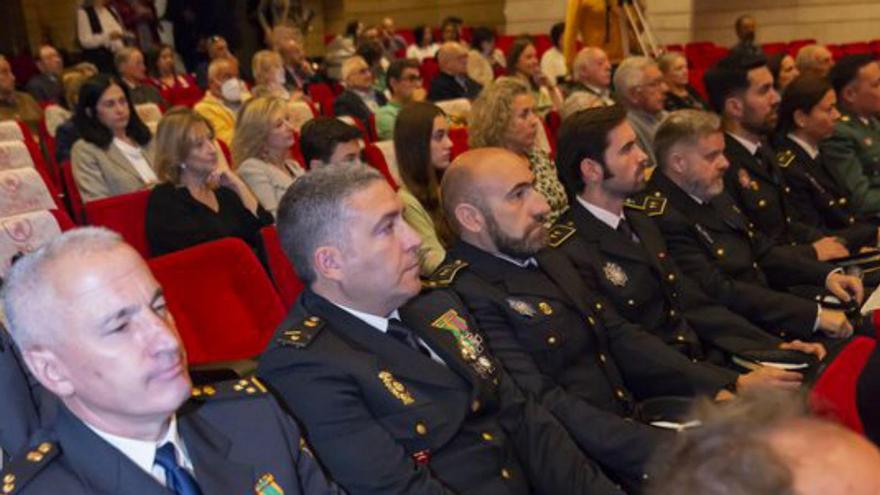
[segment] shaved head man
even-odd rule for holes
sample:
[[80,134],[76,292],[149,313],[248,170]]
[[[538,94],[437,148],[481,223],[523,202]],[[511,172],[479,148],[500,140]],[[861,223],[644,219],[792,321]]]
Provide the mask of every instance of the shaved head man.
[[474,99],[483,87],[467,75],[467,68],[468,52],[465,46],[457,42],[446,42],[441,45],[436,56],[439,67],[440,73],[431,83],[429,97],[431,101],[441,101],[460,98]]

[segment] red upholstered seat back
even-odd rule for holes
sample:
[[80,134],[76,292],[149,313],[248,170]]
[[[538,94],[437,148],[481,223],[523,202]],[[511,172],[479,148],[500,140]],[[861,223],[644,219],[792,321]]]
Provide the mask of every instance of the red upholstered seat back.
[[468,130],[464,127],[454,127],[449,129],[449,137],[453,144],[451,152],[451,159],[455,159],[459,155],[469,150],[468,137]]
[[876,345],[876,340],[866,337],[856,337],[847,345],[827,367],[814,385],[810,395],[810,401],[814,410],[822,415],[830,418],[859,433],[863,433],[863,425],[859,415],[856,403],[856,385],[861,372]]
[[247,244],[236,238],[225,238],[152,259],[148,262],[155,276],[164,289],[167,302],[188,353],[190,365],[251,358],[262,352],[276,327],[283,319],[284,309],[265,271]]
[[262,228],[261,232],[271,274],[282,303],[285,308],[290,308],[304,288],[304,284],[299,278],[284,252],[279,240],[278,233],[274,225]]
[[72,165],[70,161],[65,161],[60,166],[63,184],[66,194],[66,198],[73,220],[78,223],[83,223],[84,215],[84,206],[82,198],[74,179],[72,171]]
[[132,193],[96,200],[85,204],[85,219],[89,225],[103,226],[120,233],[127,243],[131,244],[144,258],[149,258],[150,254],[145,231],[145,220],[147,204],[150,193],[149,189]]
[[397,190],[398,186],[389,169],[389,167],[381,150],[374,144],[371,143],[366,145],[363,151],[364,158],[367,164],[376,169],[381,173],[392,188]]

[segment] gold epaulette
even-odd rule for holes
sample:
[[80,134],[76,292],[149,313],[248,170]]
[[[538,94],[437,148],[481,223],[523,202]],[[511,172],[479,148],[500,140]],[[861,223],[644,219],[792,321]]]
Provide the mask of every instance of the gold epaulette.
[[7,495],[19,493],[29,481],[55,458],[60,452],[58,445],[52,442],[44,441],[33,447],[8,463],[0,474],[0,493]]
[[644,212],[647,216],[658,216],[664,214],[667,203],[667,199],[658,191],[655,191],[653,194],[644,196],[640,202],[632,198],[625,200],[624,205],[625,207]]
[[460,270],[468,266],[468,263],[462,260],[455,259],[441,266],[431,274],[431,276],[423,280],[422,284],[424,288],[438,288],[449,287]]
[[193,387],[191,395],[193,399],[207,400],[226,399],[256,396],[264,395],[268,393],[267,388],[255,377],[252,376],[240,379],[224,381],[211,384]]
[[299,322],[291,326],[282,333],[278,340],[281,345],[299,348],[304,348],[308,346],[317,334],[318,334],[325,324],[324,320],[316,316],[305,315]]
[[795,157],[795,153],[789,149],[785,149],[787,150],[782,151],[777,154],[777,162],[781,168],[787,168],[791,164]]
[[573,221],[567,221],[563,223],[557,223],[549,230],[549,239],[548,246],[555,248],[561,245],[577,231]]

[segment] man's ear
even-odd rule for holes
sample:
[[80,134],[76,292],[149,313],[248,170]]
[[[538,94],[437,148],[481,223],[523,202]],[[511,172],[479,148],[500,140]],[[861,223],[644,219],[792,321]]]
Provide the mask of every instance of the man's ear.
[[580,161],[580,173],[586,185],[587,184],[593,184],[601,182],[604,177],[604,171],[602,165],[593,159],[585,158]]
[[339,248],[332,246],[322,246],[315,250],[313,257],[313,268],[317,274],[324,278],[331,280],[341,280],[343,277],[343,264],[342,253]]
[[732,96],[725,99],[724,104],[724,113],[734,119],[738,120],[742,118],[744,114],[744,103],[741,98]]
[[73,395],[75,388],[72,382],[69,380],[66,366],[59,360],[56,354],[52,351],[43,347],[36,347],[22,351],[22,357],[31,373],[41,385],[54,394],[60,397],[67,397]]
[[466,232],[474,234],[480,234],[485,228],[486,223],[483,213],[477,208],[471,204],[467,203],[461,203],[455,207],[454,212],[455,218],[464,234]]
[[665,162],[666,168],[680,176],[686,176],[687,161],[683,153],[678,148],[674,147],[667,152],[667,158]]

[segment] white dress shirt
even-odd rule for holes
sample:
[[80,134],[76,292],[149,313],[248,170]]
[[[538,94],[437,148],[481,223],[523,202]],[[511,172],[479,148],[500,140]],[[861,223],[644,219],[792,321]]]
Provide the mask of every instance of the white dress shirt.
[[114,137],[113,144],[125,157],[146,184],[153,184],[159,181],[151,165],[147,160],[141,147],[132,145],[121,139]]
[[815,160],[819,153],[818,148],[812,145],[801,139],[793,133],[790,133],[786,136],[800,146],[811,158],[811,159]]
[[751,155],[755,155],[759,147],[761,146],[761,142],[753,142],[745,138],[735,134],[727,132],[727,134],[733,138],[741,144],[748,150]]
[[[396,319],[402,321],[399,315],[399,311],[395,309],[388,317],[382,317],[350,308],[340,304],[332,303],[368,325],[378,330],[384,334],[387,333],[390,319]],[[419,344],[430,353],[431,359],[445,366],[443,359],[421,338],[414,334],[414,336]]]
[[617,228],[623,218],[623,213],[616,214],[593,204],[587,201],[580,196],[576,196],[578,202],[592,214],[603,223],[607,225],[614,230],[617,230]]

